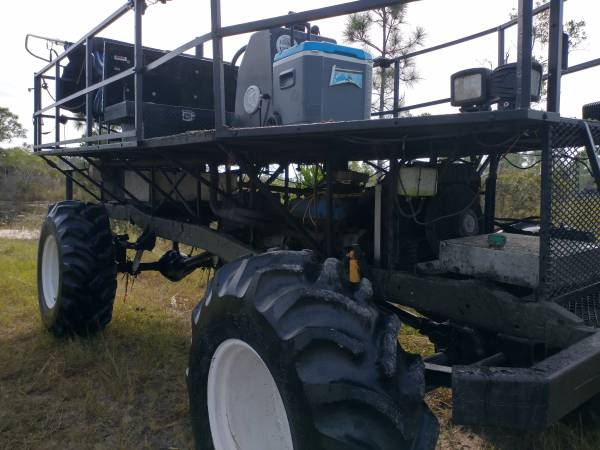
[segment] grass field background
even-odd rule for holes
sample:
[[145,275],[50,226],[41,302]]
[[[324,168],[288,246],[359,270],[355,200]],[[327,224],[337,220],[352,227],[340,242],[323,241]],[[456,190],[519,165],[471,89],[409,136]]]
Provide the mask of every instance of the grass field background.
[[[53,338],[43,328],[39,318],[36,287],[36,264],[37,244],[35,240],[0,239],[0,450],[38,449],[192,449],[185,381],[185,373],[190,336],[190,313],[206,287],[207,273],[198,272],[175,285],[157,275],[147,273],[138,278],[125,296],[126,280],[120,279],[113,320],[105,332],[91,339],[59,340]],[[566,449],[591,450],[600,448],[600,436],[595,430],[586,430],[579,426],[557,426],[541,434],[517,433],[494,429],[469,429],[453,426],[450,419],[452,400],[449,390],[440,390],[428,395],[427,401],[441,421],[440,449]],[[425,354],[432,351],[428,339],[405,327],[399,339],[408,351]],[[23,225],[3,224],[18,229],[37,227],[40,219],[27,214],[22,217]]]

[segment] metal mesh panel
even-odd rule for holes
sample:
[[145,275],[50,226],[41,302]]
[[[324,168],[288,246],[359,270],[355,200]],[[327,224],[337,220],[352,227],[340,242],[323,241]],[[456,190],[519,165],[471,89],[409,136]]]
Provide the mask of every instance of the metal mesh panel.
[[571,300],[566,306],[568,310],[582,319],[586,325],[600,328],[600,291],[575,300]]
[[[585,149],[584,131],[581,122],[565,122],[553,126],[551,132],[550,152],[551,186],[542,199],[542,209],[550,207],[549,214],[543,239],[548,239],[545,264],[544,291],[546,297],[557,297],[600,282],[600,196],[590,173],[590,165]],[[594,129],[596,142],[600,143],[600,134],[598,129]]]

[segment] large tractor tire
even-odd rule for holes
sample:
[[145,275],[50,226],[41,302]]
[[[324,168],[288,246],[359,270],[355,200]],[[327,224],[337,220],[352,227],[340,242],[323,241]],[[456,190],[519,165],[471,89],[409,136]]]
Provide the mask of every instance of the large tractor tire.
[[42,228],[38,252],[38,295],[40,311],[44,325],[57,336],[74,335],[88,335],[104,329],[111,319],[116,287],[116,264],[109,219],[103,206],[83,203],[75,201],[65,201],[52,206]]
[[373,450],[434,449],[438,433],[438,422],[424,403],[424,370],[421,358],[404,352],[398,345],[399,319],[369,303],[373,288],[365,278],[356,290],[343,284],[339,260],[329,259],[322,264],[315,263],[311,252],[276,251],[236,261],[221,268],[210,282],[204,297],[195,309],[192,318],[193,334],[188,373],[188,383],[193,430],[197,450]]

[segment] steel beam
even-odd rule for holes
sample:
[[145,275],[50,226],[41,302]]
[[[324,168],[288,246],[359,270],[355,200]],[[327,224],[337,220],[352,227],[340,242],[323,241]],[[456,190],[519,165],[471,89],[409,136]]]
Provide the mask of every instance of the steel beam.
[[73,178],[68,176],[65,176],[65,200],[73,200]]
[[[169,195],[168,199],[177,204],[183,205],[185,210],[192,218],[197,219],[198,217],[194,211],[188,206],[188,202],[179,190],[179,186],[183,181],[186,177],[186,173],[181,173],[178,180],[173,181],[168,174],[168,171],[162,170],[160,171],[165,177],[171,186]],[[152,181],[148,181],[152,191],[153,187],[158,187],[156,183],[152,183]],[[179,200],[179,202],[173,199],[170,195],[173,191]],[[165,201],[163,198],[163,203]]]
[[[60,141],[60,106],[56,106],[54,111],[55,117],[55,142]],[[60,66],[58,63],[55,67],[55,97],[56,99],[60,98],[61,93],[60,92]]]
[[394,270],[398,259],[398,197],[398,181],[400,166],[395,150],[393,156],[389,162],[389,171],[384,181],[387,185],[387,191],[384,200],[384,205],[386,212],[385,219],[386,261],[388,270]]
[[560,113],[561,83],[563,64],[562,58],[563,54],[563,0],[551,0],[550,19],[548,62],[548,78],[547,101],[547,111]]
[[217,136],[223,132],[226,126],[225,95],[224,69],[223,64],[223,45],[221,33],[221,0],[211,0],[212,33],[213,37],[212,41],[213,45],[213,88],[214,100],[215,122],[215,129]]
[[375,186],[374,218],[374,262],[376,267],[381,267],[382,245],[382,197],[383,187],[380,181]]
[[441,44],[430,47],[412,52],[400,57],[400,59],[407,59],[436,51],[454,46],[474,40],[483,37],[487,36],[496,32],[504,28],[501,25],[496,27],[490,28],[483,31],[479,32]]
[[[506,50],[505,46],[506,34],[506,28],[502,28],[498,30],[498,41],[497,46],[498,44],[497,66],[499,67],[503,66],[506,62]],[[502,110],[505,109],[503,104],[498,104],[498,110]]]
[[[333,170],[334,165],[332,159],[328,158],[326,165],[326,206],[327,210],[326,231],[326,253],[328,257],[334,257],[334,227],[335,223],[334,212],[334,206],[333,187],[334,183]],[[315,202],[317,202],[318,198],[315,198]]]
[[195,48],[195,56],[202,58],[204,57],[204,44],[202,43],[198,43],[200,44],[195,45],[194,50]]
[[74,139],[59,141],[52,143],[45,144],[34,146],[34,149],[39,150],[37,149],[53,148],[72,144],[85,143],[94,143],[102,141],[109,141],[118,139],[122,139],[130,137],[135,137],[136,135],[134,131],[127,131],[120,133],[114,133],[103,135],[92,136],[84,138]]
[[[163,202],[164,204],[164,199],[169,200],[179,207],[181,202],[176,201],[171,195],[162,189],[153,179],[153,174],[152,179],[144,175],[143,171],[135,167],[125,159],[122,159],[122,162],[132,171],[137,175],[144,181],[149,184],[152,197],[154,196],[154,191],[157,190],[164,197]],[[193,218],[197,218],[193,211],[189,207],[184,199],[182,204],[183,208],[180,207],[179,209],[186,214],[189,214]],[[169,177],[165,177],[170,181]],[[162,206],[162,204],[158,206]]]
[[483,280],[446,278],[435,275],[419,275],[404,271],[373,268],[370,273],[374,291],[374,298],[378,301],[387,301],[415,309],[425,315],[441,317],[495,333],[506,333],[509,329],[511,336],[545,343],[551,348],[565,348],[594,332],[593,328],[585,326],[582,319],[552,301],[533,301],[532,297],[523,298],[509,293],[506,289]]
[[76,180],[73,175],[75,171],[69,171],[61,169],[60,167],[51,160],[44,156],[40,156],[49,166],[63,174],[67,179],[81,187],[82,189],[99,202],[102,202],[101,198],[90,190],[82,183]]
[[[293,24],[302,24],[319,20],[361,12],[389,6],[409,3],[418,0],[359,0],[355,1],[327,7],[266,19],[220,28],[218,32],[218,37],[225,37],[286,26]],[[219,0],[211,0],[211,4],[213,3]],[[213,16],[213,28],[215,23]]]
[[111,218],[121,220],[128,220],[140,228],[150,230],[158,236],[176,242],[203,249],[207,252],[217,256],[225,262],[229,262],[244,256],[255,254],[254,250],[230,236],[220,231],[216,231],[206,226],[186,224],[179,221],[162,218],[154,217],[130,205],[116,205],[108,203],[105,206]]
[[134,55],[134,97],[135,105],[134,124],[136,136],[139,141],[143,140],[144,133],[143,126],[143,105],[144,101],[143,96],[143,67],[144,63],[143,58],[143,35],[142,31],[143,15],[146,7],[145,0],[135,0],[135,32]]
[[500,159],[501,157],[495,153],[491,153],[489,157],[490,162],[489,173],[486,182],[485,202],[484,223],[484,231],[487,233],[493,233],[495,230],[496,197],[497,187],[497,178]]
[[396,59],[394,62],[394,101],[393,105],[394,111],[394,116],[396,119],[399,115],[400,101],[400,60]]
[[134,68],[130,68],[120,73],[102,81],[92,85],[87,88],[66,97],[48,106],[38,110],[38,111],[33,114],[38,116],[51,109],[59,107],[90,92],[92,92],[106,86],[132,75],[136,72]]
[[[457,45],[489,35],[502,30],[505,30],[513,26],[518,24],[518,19],[514,19],[499,26],[495,27],[476,33],[454,40],[445,43],[420,50],[415,51],[399,57],[401,59],[407,59]],[[536,15],[550,8],[550,3],[546,3],[533,10],[533,15]]]
[[132,7],[132,2],[130,0],[89,32],[77,42],[71,45],[68,49],[46,65],[41,71],[37,72],[37,76],[41,75],[60,63],[60,61],[67,57],[80,46],[84,44],[88,38],[94,37],[129,11]]
[[518,15],[518,39],[517,62],[517,96],[516,105],[517,109],[530,109],[531,103],[532,56],[533,16],[533,0],[519,0]]
[[370,115],[375,116],[383,116],[388,115],[394,113],[396,118],[398,113],[411,110],[413,109],[417,109],[449,103],[451,102],[451,98],[444,98],[446,99],[441,99],[417,104],[403,107],[400,107],[396,109],[391,111],[375,112]]
[[540,261],[539,265],[540,279],[537,295],[538,299],[544,299],[547,295],[546,290],[547,280],[550,264],[551,250],[552,206],[553,176],[553,156],[552,133],[552,127],[548,126],[543,129],[542,134],[541,151],[542,149],[541,178],[540,213]]
[[173,50],[169,52],[157,59],[148,64],[145,68],[145,72],[149,72],[163,65],[173,59],[177,57],[190,49],[195,48],[198,56],[203,56],[203,51],[201,55],[198,55],[198,49],[203,48],[203,44],[211,40],[212,38],[212,33],[209,33],[202,36],[195,38],[188,42]]
[[[103,193],[108,192],[113,199],[119,201],[121,200],[111,192],[103,188],[102,184],[98,182],[88,175],[84,175],[81,169],[72,164],[67,158],[62,156],[57,156],[61,161],[70,167],[73,171],[78,173],[83,176],[91,183],[99,189]],[[137,201],[136,197],[130,196],[133,200]],[[120,188],[123,190],[125,188]]]
[[[270,175],[269,179],[264,183],[267,185],[271,185],[277,178],[278,180],[279,175],[284,172],[286,166],[282,162],[272,175]],[[227,165],[227,166],[227,171],[231,170],[229,165]],[[228,175],[228,179],[229,181],[229,177]]]
[[599,192],[600,192],[600,160],[596,151],[596,143],[594,142],[594,138],[588,123],[587,121],[582,121],[585,137],[584,135],[586,152],[589,160],[589,165]]
[[497,66],[499,67],[505,64],[506,53],[505,44],[505,36],[506,34],[505,29],[499,29],[498,32],[498,45]]
[[[280,215],[290,229],[298,233],[298,238],[302,240],[302,244],[307,246],[307,248],[319,248],[319,244],[310,234],[291,214],[282,204],[279,200],[274,199],[268,186],[263,183],[254,173],[246,173],[250,179],[266,201],[267,206],[271,207],[273,212]],[[254,167],[245,156],[240,153],[223,147],[223,149],[230,157],[241,165],[248,167]],[[250,192],[255,192],[253,187]]]
[[592,68],[600,66],[600,58],[592,60],[583,63],[572,66],[564,70],[563,71],[563,75],[567,75]]
[[[42,121],[41,117],[35,115],[33,116],[34,130],[34,150],[35,152],[35,147],[42,144]],[[41,109],[41,87],[42,81],[40,76],[34,76],[34,112]]]
[[[92,42],[91,38],[87,38],[85,44],[85,56],[86,83],[85,86],[87,90],[93,83],[92,65],[93,63],[92,46]],[[92,136],[93,128],[93,92],[91,91],[85,95],[86,99],[85,105],[86,137],[88,138]]]

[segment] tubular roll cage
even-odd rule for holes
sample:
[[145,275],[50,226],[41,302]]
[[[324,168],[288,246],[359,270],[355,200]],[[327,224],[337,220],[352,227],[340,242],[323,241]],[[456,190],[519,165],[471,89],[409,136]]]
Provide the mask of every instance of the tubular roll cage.
[[[146,5],[144,0],[130,0],[106,19],[49,63],[34,76],[34,150],[57,149],[70,144],[98,144],[104,146],[114,145],[115,141],[126,140],[118,143],[118,147],[135,147],[138,141],[143,141],[143,84],[144,74],[154,70],[188,50],[195,49],[198,55],[203,55],[203,45],[212,40],[213,54],[213,82],[215,122],[215,138],[220,139],[234,135],[235,129],[227,127],[225,105],[223,43],[224,38],[247,33],[344,15],[396,4],[406,4],[416,0],[360,0],[319,9],[225,27],[221,26],[221,0],[211,0],[211,32],[191,40],[149,64],[144,65],[142,46],[142,20]],[[600,65],[600,58],[569,67],[566,60],[566,43],[563,31],[563,0],[553,0],[537,8],[533,9],[533,0],[519,0],[518,18],[489,29],[439,45],[407,54],[386,62],[395,66],[394,95],[394,107],[391,111],[377,112],[372,116],[398,116],[402,112],[448,103],[450,98],[435,100],[400,108],[400,63],[405,60],[458,45],[496,33],[498,37],[498,65],[504,64],[505,52],[505,33],[508,28],[518,25],[518,37],[517,74],[518,88],[517,109],[529,109],[531,104],[531,73],[526,68],[532,65],[532,28],[534,16],[550,9],[550,34],[547,112],[559,112],[561,77]],[[55,98],[60,99],[59,84],[61,62],[81,46],[90,47],[91,39],[133,9],[135,17],[134,67],[92,85],[91,52],[86,53],[86,81],[85,88],[48,106],[42,107],[42,85],[48,80],[55,80]],[[134,129],[126,132],[102,134],[93,137],[93,92],[128,77],[134,77]],[[86,99],[85,138],[61,141],[60,132],[61,120],[80,120],[75,118],[65,118],[60,116],[61,106],[84,95]],[[55,119],[55,142],[42,144],[42,119]]]

